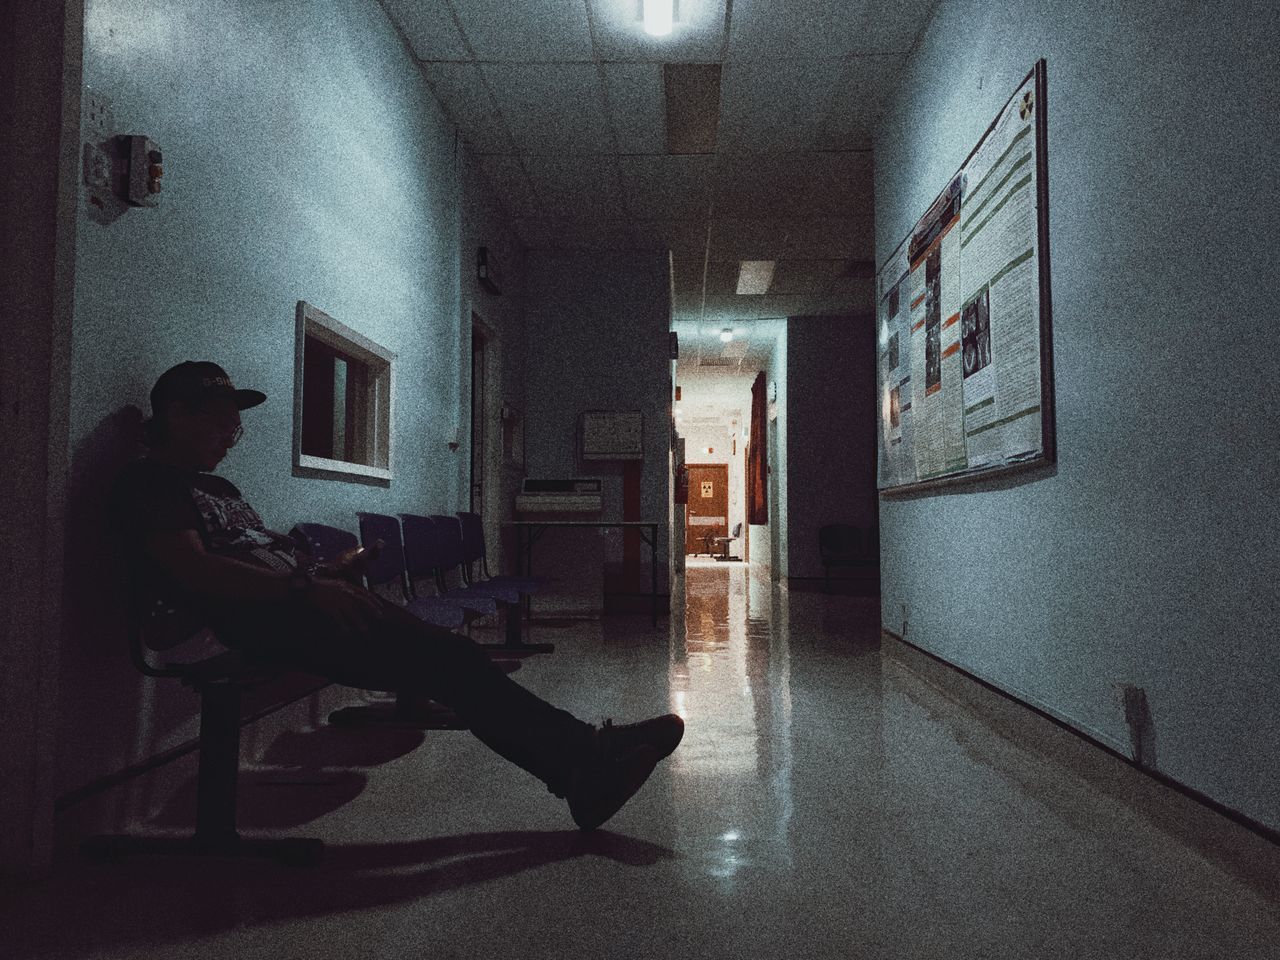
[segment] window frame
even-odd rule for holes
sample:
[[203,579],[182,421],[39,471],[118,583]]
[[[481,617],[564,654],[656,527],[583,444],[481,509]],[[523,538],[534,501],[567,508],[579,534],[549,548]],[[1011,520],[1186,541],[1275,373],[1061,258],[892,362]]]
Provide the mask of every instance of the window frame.
[[[296,307],[293,446],[293,471],[295,475],[325,475],[337,479],[391,481],[394,477],[394,371],[397,355],[342,323],[308,302],[299,300]],[[373,407],[368,416],[373,429],[365,431],[367,442],[373,445],[368,457],[373,463],[365,464],[314,456],[302,452],[304,357],[308,335],[345,357],[349,357],[366,366],[370,373],[366,397]]]

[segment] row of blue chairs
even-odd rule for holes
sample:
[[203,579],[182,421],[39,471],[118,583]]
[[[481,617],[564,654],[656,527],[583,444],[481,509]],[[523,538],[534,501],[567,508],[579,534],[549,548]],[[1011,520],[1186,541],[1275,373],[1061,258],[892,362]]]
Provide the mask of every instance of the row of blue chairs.
[[[369,548],[371,557],[364,569],[367,585],[398,603],[428,623],[456,629],[476,617],[491,615],[501,609],[505,618],[505,641],[487,646],[499,649],[504,657],[552,652],[552,643],[527,643],[522,634],[522,609],[525,598],[539,590],[546,581],[528,577],[488,575],[482,519],[475,513],[424,516],[414,514],[386,515],[361,511],[358,515],[360,545]],[[358,544],[354,533],[323,524],[301,523],[291,532],[319,562],[331,562]]]

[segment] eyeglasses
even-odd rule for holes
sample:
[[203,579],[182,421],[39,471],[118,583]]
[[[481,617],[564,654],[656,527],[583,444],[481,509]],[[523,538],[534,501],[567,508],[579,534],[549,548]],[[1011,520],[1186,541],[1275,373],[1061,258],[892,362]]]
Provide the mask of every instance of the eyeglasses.
[[244,430],[242,425],[236,425],[233,432],[229,436],[229,446],[233,447],[236,445],[243,435]]

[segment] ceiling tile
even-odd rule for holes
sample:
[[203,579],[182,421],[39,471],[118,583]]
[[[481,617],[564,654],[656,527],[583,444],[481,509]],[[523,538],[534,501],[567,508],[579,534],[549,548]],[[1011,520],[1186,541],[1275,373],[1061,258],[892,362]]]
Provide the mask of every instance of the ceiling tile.
[[728,60],[802,58],[837,58],[869,49],[871,40],[867,27],[869,0],[788,0],[785,6],[771,0],[735,0],[732,11],[728,55]]
[[[736,291],[740,267],[740,261],[709,260],[707,264],[706,271],[706,289],[708,297],[727,295],[737,296]],[[743,299],[752,299],[748,297]]]
[[709,321],[740,319],[744,320],[789,317],[813,312],[813,299],[802,296],[738,296],[731,294],[713,294],[708,293],[704,317]]
[[429,63],[422,66],[429,84],[445,111],[454,121],[477,153],[513,153],[514,146],[508,134],[506,125],[498,111],[477,66],[470,63]]
[[480,61],[538,62],[567,61],[591,61],[592,44],[584,0],[539,0],[535,2],[513,3],[508,0],[452,0],[466,38]]
[[777,259],[785,254],[787,222],[778,219],[762,218],[717,218],[712,221],[710,233],[710,249],[712,258],[718,260],[760,260]]
[[903,62],[903,55],[853,57],[846,61],[826,115],[821,125],[817,145],[824,149],[856,150],[871,149],[876,119],[886,107],[898,82]]
[[603,68],[613,128],[620,153],[659,154],[665,151],[663,73],[661,65],[606,63]]
[[673,259],[673,273],[675,289],[677,296],[701,296],[703,281],[703,273],[704,261],[701,257],[692,259]]
[[720,152],[767,152],[810,149],[818,144],[820,126],[835,93],[844,65],[840,60],[788,60],[728,63],[724,66],[722,84],[721,109],[717,147]]
[[713,158],[708,156],[621,156],[619,160],[627,206],[630,215],[642,219],[696,219],[705,217],[709,200],[710,177]]
[[873,211],[873,159],[870,151],[860,152],[819,152],[807,155],[805,188],[793,209],[795,213],[841,217],[872,215]]
[[567,218],[527,218],[514,221],[515,229],[526,247],[537,249],[577,249],[598,251],[602,249],[625,250],[634,249],[634,236],[626,220],[575,219]]
[[721,64],[667,64],[663,66],[666,152],[673,155],[693,155],[715,153],[721,106]]
[[536,198],[519,157],[508,155],[490,155],[478,157],[480,172],[502,199],[503,204],[512,217],[534,216],[540,213]]
[[616,164],[612,158],[574,155],[563,156],[543,155],[524,156],[524,165],[539,204],[540,215],[546,217],[619,219],[625,216]]
[[670,35],[662,38],[652,37],[644,32],[639,15],[640,0],[589,0],[594,26],[597,51],[600,59],[614,61],[642,61],[650,63],[707,63],[720,61],[724,38],[725,0],[685,0],[678,4],[679,16]]
[[707,239],[707,224],[704,218],[685,220],[645,220],[637,219],[632,221],[638,241],[642,246],[669,249],[675,259],[697,259],[700,263],[705,254]]
[[599,75],[595,64],[483,64],[482,69],[519,151],[523,153],[612,153],[614,148],[612,134],[604,114]]
[[753,218],[788,215],[807,188],[810,178],[809,173],[810,153],[717,156],[716,160],[713,215],[718,218]]
[[869,212],[864,215],[851,217],[814,217],[784,221],[786,226],[785,257],[802,259],[872,259],[874,255],[874,216]]
[[470,56],[451,13],[447,0],[381,0],[383,6],[389,16],[400,28],[409,41],[415,55],[421,60],[469,60]]
[[768,295],[812,295],[826,293],[847,265],[843,260],[780,260],[777,264]]

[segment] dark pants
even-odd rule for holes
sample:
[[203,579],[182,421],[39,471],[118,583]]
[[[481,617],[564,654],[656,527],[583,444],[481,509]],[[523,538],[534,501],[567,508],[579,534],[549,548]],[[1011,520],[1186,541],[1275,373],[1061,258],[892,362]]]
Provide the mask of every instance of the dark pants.
[[253,659],[318,675],[350,687],[424,695],[454,710],[481,741],[505,758],[540,778],[556,796],[564,796],[571,767],[586,756],[594,739],[593,727],[554,707],[513,681],[471,639],[426,623],[392,603],[380,599],[383,621],[366,635],[352,634],[302,600],[253,605],[221,618],[215,629],[222,640]]

